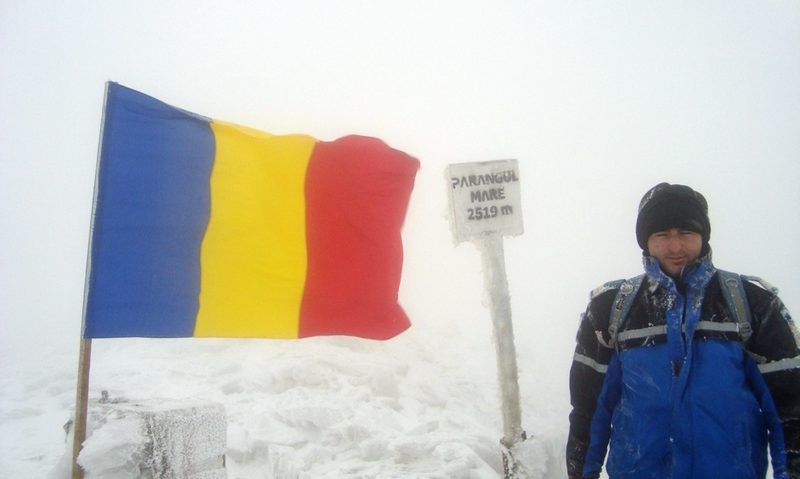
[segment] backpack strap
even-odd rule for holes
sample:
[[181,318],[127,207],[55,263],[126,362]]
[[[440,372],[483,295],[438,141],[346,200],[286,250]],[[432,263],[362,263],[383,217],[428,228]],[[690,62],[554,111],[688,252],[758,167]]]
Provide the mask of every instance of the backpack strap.
[[[726,304],[736,324],[738,333],[743,343],[747,341],[752,334],[751,314],[742,280],[755,281],[762,285],[766,290],[777,293],[776,289],[758,277],[742,276],[736,273],[718,270],[718,277]],[[618,350],[618,341],[619,331],[627,318],[636,295],[646,275],[643,274],[623,281],[620,285],[613,303],[609,321],[609,338],[608,347]]]
[[722,292],[729,310],[738,326],[738,333],[743,343],[749,339],[752,333],[751,319],[751,314],[743,284],[743,279],[750,279],[750,277],[743,277],[738,274],[722,270],[718,270],[718,276],[721,286]]
[[779,294],[779,290],[765,280],[757,276],[741,275],[742,280],[758,283],[761,287],[776,296]]
[[634,299],[646,275],[643,274],[623,281],[620,286],[613,303],[609,321],[609,347],[613,348],[618,350],[618,337],[619,331],[625,320],[631,308]]

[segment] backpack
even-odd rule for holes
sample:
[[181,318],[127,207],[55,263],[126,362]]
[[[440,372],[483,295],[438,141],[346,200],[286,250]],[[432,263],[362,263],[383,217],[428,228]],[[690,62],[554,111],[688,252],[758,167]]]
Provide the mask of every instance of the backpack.
[[[742,342],[746,342],[752,334],[752,321],[751,312],[744,289],[743,281],[753,281],[774,294],[778,293],[777,289],[758,277],[742,275],[717,269],[718,277],[726,304],[735,323],[713,323],[709,327],[721,330],[738,332]],[[645,273],[641,275],[625,280],[615,282],[613,286],[620,285],[614,300],[610,317],[608,330],[610,339],[608,343],[609,347],[618,350],[618,341],[619,331],[626,319],[638,291],[646,276]],[[649,335],[648,327],[642,334]]]

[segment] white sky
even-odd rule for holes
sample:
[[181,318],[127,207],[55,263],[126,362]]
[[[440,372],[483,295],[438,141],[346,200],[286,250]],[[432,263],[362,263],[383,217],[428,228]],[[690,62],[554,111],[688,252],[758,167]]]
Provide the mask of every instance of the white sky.
[[705,194],[710,204],[716,266],[762,276],[781,288],[785,303],[799,316],[800,214],[800,3],[795,1],[625,1],[396,1],[82,1],[0,0],[0,362],[38,352],[42,344],[62,343],[77,350],[83,294],[85,262],[104,83],[110,79],[197,113],[275,133],[304,132],[325,140],[353,133],[377,136],[422,160],[404,232],[407,259],[400,299],[416,326],[436,332],[468,327],[477,335],[492,334],[487,310],[483,306],[479,255],[469,243],[454,247],[446,217],[446,164],[514,157],[520,161],[526,234],[505,241],[520,363],[530,370],[546,366],[567,371],[578,317],[591,289],[604,281],[638,274],[640,253],[633,234],[637,201],[649,187],[661,181],[689,184]]

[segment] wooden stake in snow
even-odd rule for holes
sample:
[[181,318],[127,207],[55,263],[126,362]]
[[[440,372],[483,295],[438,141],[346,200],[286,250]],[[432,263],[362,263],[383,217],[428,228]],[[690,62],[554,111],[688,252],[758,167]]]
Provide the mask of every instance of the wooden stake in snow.
[[518,377],[510,301],[504,261],[504,251],[502,238],[491,236],[478,242],[478,246],[481,250],[484,270],[484,282],[489,294],[491,314],[496,343],[498,371],[502,401],[502,414],[504,426],[504,436],[501,442],[505,447],[510,448],[522,438],[521,415],[519,399]]
[[517,467],[510,452],[511,448],[526,437],[522,428],[517,369],[509,292],[504,259],[503,236],[523,234],[520,194],[519,172],[516,160],[500,160],[485,162],[452,164],[446,169],[449,183],[450,215],[456,242],[473,241],[481,252],[484,275],[484,285],[488,294],[496,344],[498,372],[502,401],[502,411],[504,434],[501,441],[506,479],[517,478]]

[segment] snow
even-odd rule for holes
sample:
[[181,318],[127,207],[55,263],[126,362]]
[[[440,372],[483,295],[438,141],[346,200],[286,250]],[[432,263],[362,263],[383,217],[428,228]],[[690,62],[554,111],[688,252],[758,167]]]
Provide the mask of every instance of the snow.
[[227,429],[223,407],[217,403],[153,398],[142,401],[133,401],[122,398],[109,398],[104,390],[101,399],[89,402],[89,417],[87,423],[89,441],[85,442],[78,462],[86,470],[86,478],[123,477],[190,478],[225,479],[224,460]]
[[[130,416],[109,418],[108,426],[92,431],[91,436],[91,441],[86,442],[80,456],[80,464],[87,468],[87,479],[95,477],[136,478],[139,474],[139,462],[143,459],[144,448],[147,438],[141,429],[138,421]],[[69,465],[70,454],[59,464],[62,468]],[[72,451],[70,446],[67,451]]]
[[[500,406],[491,335],[479,336],[452,331],[446,335],[414,327],[391,341],[381,342],[342,337],[325,337],[291,341],[199,339],[161,340],[94,340],[93,345],[90,397],[96,401],[105,390],[111,399],[145,400],[155,398],[178,402],[214,402],[223,405],[227,422],[227,478],[495,478],[502,475]],[[29,376],[16,375],[11,367],[4,376],[0,436],[7,442],[1,470],[16,471],[18,477],[69,478],[69,440],[62,427],[73,413],[75,364],[61,360],[70,356],[67,351],[52,351],[42,359],[42,367]],[[141,434],[135,420],[122,416],[89,436],[79,460],[90,470],[105,471],[97,477],[128,478],[140,452]],[[528,433],[533,435],[515,455],[532,459],[533,477],[564,478],[563,461],[564,428],[544,427],[567,416],[564,403],[537,405],[536,421],[528,415]],[[491,324],[487,316],[485,326],[490,332]]]

